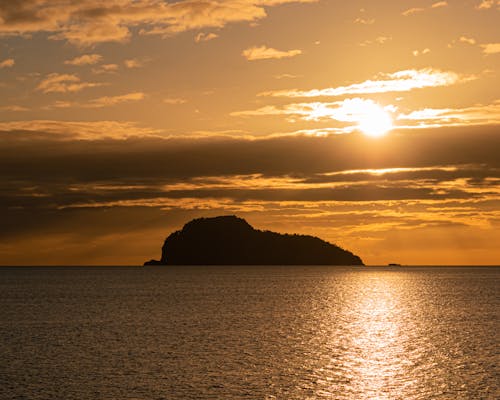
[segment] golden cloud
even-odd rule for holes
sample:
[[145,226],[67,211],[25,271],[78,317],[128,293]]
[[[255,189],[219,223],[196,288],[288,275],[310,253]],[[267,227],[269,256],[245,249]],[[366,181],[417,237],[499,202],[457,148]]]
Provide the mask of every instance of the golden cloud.
[[101,64],[98,68],[94,68],[93,67],[92,72],[97,74],[110,73],[114,73],[118,71],[119,67],[117,64],[103,64],[102,66]]
[[431,50],[428,48],[426,48],[422,50],[415,50],[411,53],[416,57],[422,55],[424,55],[430,53]]
[[354,20],[355,23],[366,25],[370,25],[375,23],[375,19],[370,19],[372,18],[367,19],[365,18],[359,17]]
[[460,42],[465,43],[472,45],[476,44],[476,40],[474,38],[470,38],[463,36],[462,35],[459,39]]
[[411,112],[407,114],[401,114],[396,118],[401,121],[406,121],[410,123],[418,123],[418,127],[443,126],[455,126],[478,125],[491,125],[500,124],[500,99],[489,105],[477,105],[461,108],[450,108],[440,109],[428,108]]
[[63,62],[67,65],[81,66],[84,65],[92,65],[97,63],[101,61],[102,60],[102,56],[98,54],[86,54]]
[[288,58],[296,56],[302,54],[302,51],[297,49],[284,51],[272,48],[265,46],[253,46],[243,51],[242,54],[248,61],[271,59],[277,59]]
[[377,44],[381,45],[386,43],[387,42],[392,40],[392,37],[383,36],[379,36],[372,40],[365,40],[365,41],[360,43],[359,45],[361,46],[365,46],[373,44]]
[[494,5],[500,6],[500,1],[498,0],[482,0],[481,3],[476,6],[477,9],[489,9],[493,8]]
[[163,103],[171,105],[176,105],[183,104],[187,102],[187,100],[183,98],[175,98],[171,97],[173,98],[167,98],[163,99]]
[[333,120],[339,122],[340,126],[335,128],[334,133],[348,133],[358,129],[361,122],[365,120],[366,116],[382,110],[386,112],[393,112],[397,109],[391,105],[382,107],[371,99],[352,98],[340,101],[332,102],[320,102],[298,103],[289,104],[282,107],[272,106],[267,106],[254,110],[240,111],[231,113],[230,116],[269,116],[284,115],[289,116],[289,122],[295,122],[295,118],[298,117],[305,121],[329,121]]
[[[402,13],[403,16],[407,16],[422,12],[426,10],[426,8],[420,7],[416,7],[408,9]],[[427,9],[432,9],[444,7],[448,6],[448,5],[447,1],[441,1],[434,3]]]
[[86,46],[102,42],[121,42],[130,38],[132,27],[141,27],[140,33],[167,36],[190,30],[209,28],[221,28],[230,23],[255,21],[267,17],[266,8],[288,3],[309,3],[317,0],[186,0],[168,3],[161,0],[111,0],[104,2],[100,0],[70,1],[62,0],[19,0],[11,1],[0,2],[0,35],[24,35],[37,32],[49,32],[51,39],[68,41],[74,44]]
[[111,96],[106,96],[91,100],[85,107],[93,108],[97,108],[116,105],[122,103],[134,101],[139,101],[145,99],[145,94],[141,92],[135,92],[129,93],[123,95]]
[[451,71],[443,71],[431,68],[417,70],[413,69],[399,71],[392,73],[381,74],[374,79],[345,86],[331,88],[304,90],[299,90],[295,89],[287,90],[268,91],[259,93],[259,96],[286,97],[319,97],[324,96],[329,97],[333,97],[356,94],[371,94],[393,92],[402,92],[431,87],[450,86],[458,83],[465,82],[476,79],[476,76],[464,76]]
[[126,68],[132,69],[133,68],[139,68],[144,66],[146,62],[146,60],[142,60],[135,58],[131,58],[133,59],[128,59],[124,60],[124,64]]
[[104,121],[66,121],[44,120],[29,120],[27,121],[18,121],[0,122],[0,131],[23,131],[47,134],[53,139],[63,141],[112,139],[117,140],[125,140],[132,137],[155,137],[160,135],[161,131],[151,128],[142,127],[134,122]]
[[90,82],[82,82],[78,76],[70,74],[64,74],[52,73],[40,82],[36,89],[45,93],[60,93],[77,92],[83,89],[88,88],[102,86],[102,83]]
[[11,105],[7,106],[4,106],[0,107],[0,111],[18,112],[22,112],[29,111],[29,109],[25,107],[16,105]]
[[488,54],[495,54],[500,53],[500,43],[490,43],[488,44],[483,44],[479,45],[483,48],[483,53]]
[[114,106],[118,104],[125,103],[142,100],[145,98],[145,94],[141,92],[133,92],[122,95],[109,96],[105,96],[89,100],[89,101],[84,103],[78,102],[61,101],[59,100],[48,106],[44,109],[65,108],[101,108],[105,107]]
[[424,8],[415,7],[413,8],[408,9],[402,13],[403,16],[407,16],[424,11]]
[[15,62],[15,60],[13,59],[7,59],[0,62],[0,69],[5,68],[9,68],[14,66]]
[[448,6],[448,2],[446,1],[441,1],[437,2],[431,5],[431,8],[438,8]]
[[214,33],[206,33],[200,32],[195,36],[194,40],[196,43],[205,42],[216,38],[220,35],[218,35]]
[[[360,121],[373,109],[382,107],[371,99],[349,98],[341,101],[329,102],[308,102],[288,104],[280,107],[272,105],[265,106],[254,110],[237,111],[229,114],[236,117],[287,116],[288,122],[296,122],[296,118],[306,121],[335,121],[339,122],[339,127],[330,127],[325,133],[324,129],[310,130],[310,134],[318,136],[323,134],[340,133],[349,133],[357,129]],[[500,123],[500,99],[491,104],[485,105],[476,105],[460,108],[446,108],[442,109],[432,108],[427,108],[406,113],[398,112],[398,108],[393,105],[387,105],[381,108],[392,115],[398,123],[394,128],[420,128],[454,126],[495,125]]]

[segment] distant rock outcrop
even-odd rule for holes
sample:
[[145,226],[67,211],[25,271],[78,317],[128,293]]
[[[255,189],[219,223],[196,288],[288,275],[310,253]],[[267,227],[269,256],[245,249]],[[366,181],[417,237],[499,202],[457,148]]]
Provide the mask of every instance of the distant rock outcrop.
[[218,216],[220,217],[195,219],[184,225],[183,229],[175,232],[168,236],[162,248],[162,256],[160,261],[154,260],[147,261],[144,265],[363,265],[362,259],[350,252],[313,236],[283,234],[267,231],[256,230],[243,219],[233,216]]

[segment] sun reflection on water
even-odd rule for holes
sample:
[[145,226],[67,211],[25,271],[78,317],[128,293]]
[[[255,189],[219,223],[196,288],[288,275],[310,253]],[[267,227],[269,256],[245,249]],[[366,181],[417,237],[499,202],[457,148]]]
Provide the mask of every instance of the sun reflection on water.
[[368,394],[370,398],[384,399],[388,398],[386,388],[394,383],[402,372],[403,366],[400,361],[400,356],[404,351],[400,342],[400,330],[404,327],[400,326],[398,296],[390,282],[380,277],[374,277],[365,282],[367,285],[362,292],[363,296],[358,303],[358,307],[355,311],[351,329],[351,344],[353,351],[351,364],[354,385],[358,387],[360,392]]
[[[348,327],[347,333],[343,339],[342,351],[332,357],[329,366],[322,371],[334,382],[329,392],[333,395],[341,393],[349,398],[364,399],[387,399],[404,398],[414,384],[410,371],[412,364],[408,357],[408,334],[412,328],[404,317],[405,310],[401,300],[404,290],[397,278],[389,273],[374,272],[373,274],[365,273],[356,276],[346,296],[342,312],[344,321]],[[338,347],[339,338],[332,338],[336,343],[334,347]],[[339,384],[340,377],[344,383]]]

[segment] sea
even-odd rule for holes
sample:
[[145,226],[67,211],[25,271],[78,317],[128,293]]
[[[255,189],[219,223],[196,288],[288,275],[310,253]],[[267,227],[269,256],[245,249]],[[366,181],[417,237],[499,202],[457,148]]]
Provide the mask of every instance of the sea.
[[500,295],[500,267],[335,267],[313,266],[157,266],[150,267],[0,267],[0,399],[58,400],[85,399],[121,400],[128,399],[371,399],[500,399]]

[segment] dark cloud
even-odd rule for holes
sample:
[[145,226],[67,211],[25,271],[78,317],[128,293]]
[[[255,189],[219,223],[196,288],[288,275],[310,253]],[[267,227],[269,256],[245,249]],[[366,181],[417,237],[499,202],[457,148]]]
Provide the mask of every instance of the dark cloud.
[[[393,132],[389,137],[376,140],[353,134],[325,137],[287,136],[256,139],[223,137],[201,138],[164,138],[148,135],[118,139],[72,139],[71,132],[62,134],[40,131],[0,131],[0,218],[2,222],[0,237],[7,247],[0,246],[0,252],[7,259],[11,247],[30,252],[28,242],[35,241],[40,247],[48,237],[55,249],[62,245],[67,256],[83,251],[84,243],[100,240],[101,245],[115,235],[130,234],[150,252],[154,248],[138,234],[153,231],[165,234],[191,217],[232,213],[250,216],[265,226],[279,227],[292,216],[299,225],[297,230],[308,233],[305,227],[320,230],[327,226],[348,238],[360,234],[370,237],[372,230],[407,229],[429,227],[440,229],[495,220],[498,207],[498,182],[500,166],[497,153],[500,143],[498,128],[482,127]],[[85,260],[92,261],[96,255],[85,253]],[[283,230],[296,229],[290,224],[283,224]],[[368,170],[381,168],[394,170],[374,172]]]
[[349,170],[379,168],[416,168],[452,165],[480,164],[490,169],[500,167],[497,151],[500,146],[499,127],[465,128],[396,132],[383,139],[375,140],[356,134],[325,137],[288,136],[253,140],[232,138],[164,139],[151,137],[131,138],[124,140],[93,140],[64,141],[52,140],[50,135],[42,132],[0,132],[0,175],[3,179],[45,182],[84,182],[118,180],[130,181],[184,179],[192,177],[245,174],[262,174],[266,176],[312,174]]
[[[487,127],[401,132],[377,141],[357,135],[321,137],[292,136],[257,139],[217,138],[200,138],[164,139],[150,136],[117,140],[62,140],[57,136],[45,132],[15,131],[0,132],[0,172],[3,209],[26,208],[59,208],[77,205],[104,205],[121,201],[192,198],[227,198],[236,201],[363,201],[421,199],[459,199],[494,195],[500,173],[497,151],[500,141],[497,129]],[[401,168],[376,175],[365,169]],[[454,182],[453,186],[439,186],[444,182]],[[178,187],[187,183],[190,187]]]

